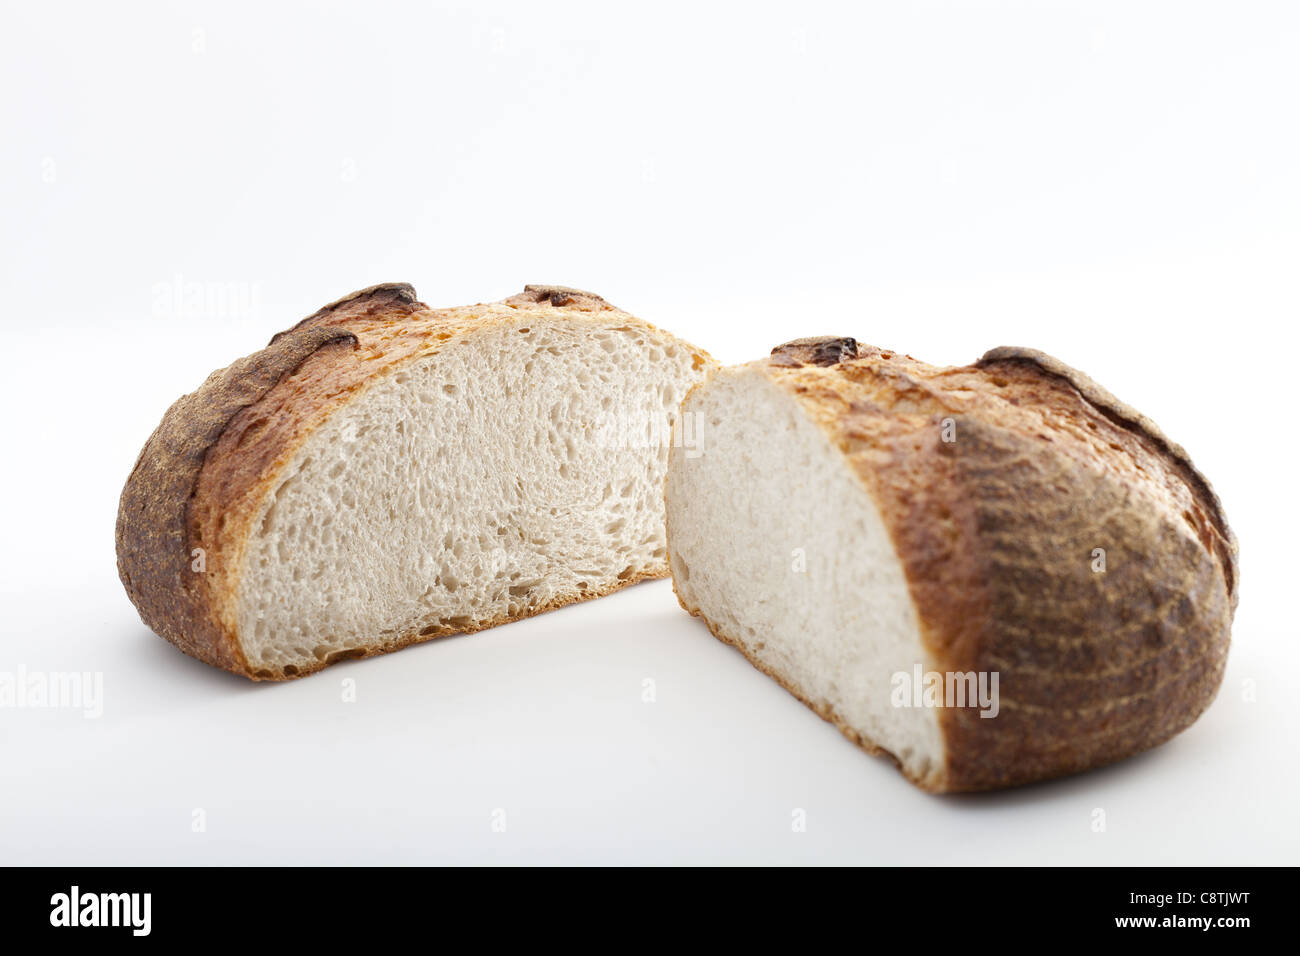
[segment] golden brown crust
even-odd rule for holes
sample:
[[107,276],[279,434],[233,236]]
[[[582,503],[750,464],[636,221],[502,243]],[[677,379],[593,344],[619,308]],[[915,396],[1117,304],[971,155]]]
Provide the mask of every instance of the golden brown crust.
[[[995,719],[981,718],[976,709],[945,708],[940,715],[947,756],[934,778],[913,781],[927,789],[953,792],[1012,786],[1101,766],[1157,745],[1190,725],[1212,700],[1222,679],[1236,594],[1236,545],[1217,498],[1183,451],[1148,420],[1074,370],[1047,356],[1023,350],[994,350],[974,366],[940,369],[876,348],[858,345],[840,361],[821,363],[830,346],[803,341],[779,348],[761,366],[832,438],[879,506],[907,576],[928,654],[927,670],[999,672],[1001,711]],[[817,711],[873,753],[880,748],[861,738],[827,707]],[[838,337],[831,351],[846,351]]]
[[[118,571],[145,624],[193,657],[254,679],[281,679],[300,676],[342,659],[379,653],[454,631],[406,635],[373,650],[335,655],[311,666],[280,671],[252,667],[240,652],[235,611],[239,569],[254,519],[280,471],[307,437],[331,414],[399,364],[434,354],[485,328],[518,321],[520,311],[536,311],[541,317],[562,314],[570,321],[606,321],[610,312],[626,317],[628,324],[653,332],[654,327],[617,309],[597,295],[557,286],[532,286],[503,302],[431,311],[406,283],[387,283],[356,292],[326,306],[273,338],[266,348],[210,376],[201,388],[174,404],[144,448],[122,494],[117,525]],[[601,592],[572,599],[588,599],[645,578],[662,576],[667,571],[632,576]],[[530,616],[571,602],[563,599],[518,616]],[[202,549],[202,572],[195,570],[195,548]],[[694,350],[698,364],[713,363],[706,353]],[[476,630],[514,618],[459,629]]]
[[507,304],[518,306],[535,304],[548,305],[559,308],[571,308],[586,311],[620,311],[597,294],[565,286],[529,284],[525,286],[524,292],[505,300]]
[[325,349],[356,348],[357,336],[338,327],[306,327],[288,331],[263,350],[212,374],[197,391],[176,401],[145,445],[120,497],[116,536],[119,576],[146,625],[188,653],[217,666],[239,671],[248,669],[237,644],[217,626],[212,614],[208,553],[195,532],[197,486],[208,452],[240,412],[256,405],[275,385],[301,368],[308,359]]
[[771,364],[788,367],[799,367],[805,364],[826,367],[835,365],[842,361],[857,357],[858,345],[856,339],[849,337],[816,336],[796,339],[773,348],[770,357]]
[[1238,544],[1227,523],[1220,500],[1208,481],[1195,466],[1184,449],[1168,438],[1154,421],[1123,402],[1083,373],[1038,350],[1004,346],[987,351],[976,364],[977,368],[988,369],[1001,364],[1031,363],[1047,375],[1055,376],[1069,383],[1084,400],[1158,449],[1193,490],[1204,508],[1206,518],[1213,526],[1202,538],[1218,551],[1227,577],[1234,611],[1237,603],[1236,572]]

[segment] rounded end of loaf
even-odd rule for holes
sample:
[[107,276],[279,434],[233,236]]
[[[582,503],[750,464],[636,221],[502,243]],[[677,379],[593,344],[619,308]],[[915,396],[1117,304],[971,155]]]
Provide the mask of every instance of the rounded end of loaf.
[[[731,456],[718,470],[751,487],[772,485],[761,509],[749,502],[712,530],[717,539],[742,520],[766,529],[733,554],[708,556],[684,529],[711,519],[688,503],[700,496],[703,471],[679,452],[672,457],[668,486],[669,541],[675,585],[683,605],[867,751],[888,753],[913,783],[932,792],[969,792],[1021,785],[1104,766],[1158,745],[1190,726],[1212,702],[1222,680],[1236,599],[1237,549],[1217,498],[1183,451],[1151,422],[1063,363],[1029,350],[996,350],[972,367],[938,368],[843,337],[817,337],[780,345],[768,359],[714,376],[691,393],[696,400],[743,379],[747,389],[714,419],[701,453]],[[932,712],[939,742],[928,752],[881,714],[852,716],[853,697],[844,690],[858,676],[874,695],[890,695],[891,679],[916,669],[904,706],[914,706],[930,677],[992,689],[992,707],[941,697]],[[810,557],[799,573],[778,565],[826,512],[860,513],[877,515],[889,548],[861,531],[819,568]],[[711,438],[755,413],[771,385],[825,444],[794,450],[783,408],[734,431],[748,437],[729,450]],[[809,581],[841,573],[847,563],[855,572],[830,589],[838,608],[816,643],[809,636]],[[911,634],[898,621],[883,629],[884,610],[905,604],[915,635],[894,641],[894,657],[862,658],[873,633]],[[785,444],[785,457],[803,463],[789,474],[778,455],[754,469],[755,449],[763,442]],[[841,654],[822,668],[836,679],[800,672],[799,654],[827,655]],[[836,498],[825,491],[831,473],[853,478],[854,495]],[[810,497],[823,506],[796,521],[789,517]],[[808,488],[809,468],[821,475],[819,488]],[[884,585],[893,566],[904,585]],[[766,622],[752,609],[778,607]],[[764,582],[761,594],[745,590],[755,579]],[[773,642],[789,644],[773,656]]]
[[[505,302],[430,311],[406,283],[385,283],[342,297],[274,337],[268,347],[213,374],[198,391],[177,401],[147,444],[124,490],[117,525],[118,572],[146,625],[193,657],[254,680],[292,680],[343,660],[383,653],[448,634],[469,633],[668,574],[662,547],[663,422],[670,424],[681,395],[715,364],[707,354],[581,290],[536,285]],[[359,565],[351,545],[336,556],[333,579],[322,581],[300,520],[325,536],[314,556],[338,540],[373,539]],[[416,521],[420,548],[370,534],[407,514],[415,515],[437,498],[436,521]],[[393,453],[391,479],[369,490],[351,481],[350,463],[378,460],[371,452]],[[466,518],[446,496],[458,489],[490,500],[469,502]],[[532,424],[503,433],[498,423],[513,415]],[[423,449],[423,471],[404,455],[413,443]],[[543,560],[550,546],[572,563]],[[519,468],[506,474],[497,465],[505,455]],[[365,453],[350,454],[365,441],[380,442]],[[488,429],[478,439],[465,439],[471,427]],[[485,419],[478,412],[490,404],[499,410]],[[319,495],[295,493],[308,482]],[[281,587],[271,601],[268,581]]]

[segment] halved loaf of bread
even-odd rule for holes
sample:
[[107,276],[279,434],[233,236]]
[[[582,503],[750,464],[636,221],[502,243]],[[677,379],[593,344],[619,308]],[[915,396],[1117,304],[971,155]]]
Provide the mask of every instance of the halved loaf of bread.
[[669,560],[681,604],[856,743],[891,757],[911,781],[930,791],[967,791],[1013,786],[1107,764],[1159,744],[1189,726],[1213,699],[1222,678],[1236,599],[1236,544],[1215,494],[1187,457],[1153,423],[1065,364],[1037,352],[1001,347],[967,368],[938,368],[843,337],[790,342],[760,362],[718,371],[689,393],[678,424],[696,436],[695,447],[671,449],[667,487]]
[[671,425],[683,396],[714,364],[707,354],[583,291],[538,285],[499,303],[436,311],[421,304],[408,284],[369,288],[331,304],[273,339],[267,348],[220,371],[172,406],[142,452],[121,496],[116,532],[119,574],[147,626],[207,663],[259,680],[302,676],[338,660],[384,652],[441,635],[473,631],[607,593],[626,584],[667,574],[662,490]]

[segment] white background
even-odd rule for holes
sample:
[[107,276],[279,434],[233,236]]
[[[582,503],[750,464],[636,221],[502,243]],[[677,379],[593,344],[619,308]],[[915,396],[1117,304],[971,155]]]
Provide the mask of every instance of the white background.
[[[0,710],[0,859],[7,863],[306,862],[1297,863],[1297,829],[1296,408],[1293,374],[1300,303],[1300,15],[1292,3],[528,4],[6,3],[0,28],[0,277],[4,296],[3,669],[103,671],[106,713],[96,721],[69,710]],[[586,287],[734,363],[801,334],[847,334],[940,364],[965,364],[997,344],[1032,345],[1068,361],[1156,419],[1214,481],[1242,545],[1241,599],[1223,692],[1199,722],[1169,745],[1110,769],[1002,794],[934,798],[911,788],[887,762],[866,756],[680,610],[666,581],[470,637],[443,640],[284,685],[253,685],[190,660],[143,628],[116,578],[112,536],[118,493],[140,447],[171,400],[326,301],[380,280],[409,280],[433,307],[498,299],[537,281]],[[341,679],[357,681],[357,703],[340,703]],[[807,833],[791,832],[794,809],[807,812]],[[657,702],[641,702],[643,679],[656,681]]]

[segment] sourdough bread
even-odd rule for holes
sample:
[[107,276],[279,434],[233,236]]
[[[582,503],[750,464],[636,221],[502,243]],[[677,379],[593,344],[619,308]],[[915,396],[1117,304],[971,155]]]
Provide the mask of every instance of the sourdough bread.
[[176,401],[146,445],[122,493],[117,524],[118,573],[145,623],[191,656],[253,679],[284,679],[308,674],[339,660],[385,652],[441,635],[473,631],[607,593],[626,584],[667,574],[662,495],[668,439],[683,394],[714,364],[708,355],[586,292],[540,285],[501,302],[446,310],[429,310],[406,284],[368,288],[331,304],[272,339],[267,348],[211,375],[197,391]]
[[694,429],[698,447],[671,450],[666,492],[670,565],[682,606],[863,748],[890,756],[910,780],[929,791],[969,791],[1011,786],[1097,767],[1157,745],[1189,726],[1211,702],[1222,679],[1237,591],[1236,544],[1213,490],[1184,453],[1147,419],[1068,366],[1038,352],[1002,347],[968,367],[938,368],[843,337],[790,342],[762,361],[718,371],[690,392],[677,427]]

